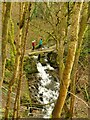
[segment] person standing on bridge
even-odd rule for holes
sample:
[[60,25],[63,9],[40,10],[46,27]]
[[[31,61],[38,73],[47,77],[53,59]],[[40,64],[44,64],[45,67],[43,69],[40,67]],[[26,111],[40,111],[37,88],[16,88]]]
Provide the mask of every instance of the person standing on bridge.
[[42,48],[42,43],[43,45],[42,39],[42,37],[39,42],[39,48]]
[[33,41],[32,42],[32,50],[36,49],[35,48],[36,42],[35,40]]

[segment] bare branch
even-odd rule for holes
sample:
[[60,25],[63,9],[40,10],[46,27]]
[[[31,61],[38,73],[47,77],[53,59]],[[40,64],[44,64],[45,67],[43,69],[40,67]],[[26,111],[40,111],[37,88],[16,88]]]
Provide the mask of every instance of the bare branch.
[[90,107],[85,101],[74,94],[72,92],[68,91],[68,93],[69,93],[81,101],[89,108],[90,108]]

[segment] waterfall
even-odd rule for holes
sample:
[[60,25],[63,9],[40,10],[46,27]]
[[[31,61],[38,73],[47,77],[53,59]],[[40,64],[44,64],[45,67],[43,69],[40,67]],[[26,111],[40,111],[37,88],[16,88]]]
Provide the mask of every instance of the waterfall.
[[52,70],[54,70],[54,68],[52,68],[48,63],[47,66],[41,66],[43,65],[39,62],[37,63],[37,67],[39,74],[38,72],[38,77],[42,77],[41,78],[39,86],[39,92],[38,96],[41,97],[42,95],[42,99],[39,101],[43,104],[52,103],[53,104],[47,105],[45,106],[46,112],[44,116],[44,118],[50,118],[50,116],[52,112],[54,105],[55,104],[51,102],[55,101],[57,99],[58,95],[59,82],[54,81],[52,78],[53,77],[49,75],[46,71],[47,69]]

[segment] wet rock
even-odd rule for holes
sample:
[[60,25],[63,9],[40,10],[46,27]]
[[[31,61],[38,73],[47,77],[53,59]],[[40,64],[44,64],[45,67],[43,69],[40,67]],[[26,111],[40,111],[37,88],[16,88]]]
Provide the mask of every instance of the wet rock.
[[41,93],[38,95],[43,96],[43,94]]
[[40,80],[43,78],[39,77],[37,78]]
[[40,61],[42,65],[42,66],[46,66],[46,62],[45,59],[41,59]]
[[30,106],[29,112],[32,113],[33,110]]
[[46,85],[46,88],[51,90],[54,91],[52,90],[56,91],[59,89],[57,89],[57,85],[56,82],[52,80],[53,81]]
[[45,54],[43,53],[44,54],[39,54],[38,57],[38,61],[43,65],[41,66],[46,66]]
[[43,94],[42,93],[38,95],[41,97],[39,98],[43,103]]
[[57,53],[55,52],[51,52],[47,54],[47,59],[51,66],[55,68],[58,68],[57,59]]
[[37,96],[37,94],[34,95]]
[[51,75],[52,76],[50,76],[53,81],[58,82],[59,82],[59,76],[58,72],[55,71],[57,70],[51,71],[53,70],[47,70],[47,73]]
[[38,84],[35,84],[35,87],[38,91]]
[[41,66],[46,66],[46,62],[45,58],[40,58],[39,62],[43,65]]
[[43,103],[43,97],[40,97],[40,99]]
[[39,82],[39,86],[41,86],[41,82]]
[[37,99],[33,99],[33,102],[36,103],[38,102]]
[[35,86],[31,86],[31,89],[35,89]]

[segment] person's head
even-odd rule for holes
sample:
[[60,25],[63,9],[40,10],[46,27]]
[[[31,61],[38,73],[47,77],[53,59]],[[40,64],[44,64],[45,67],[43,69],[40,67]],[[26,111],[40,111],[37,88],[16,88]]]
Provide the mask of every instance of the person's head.
[[42,39],[42,36],[39,36],[39,39]]

